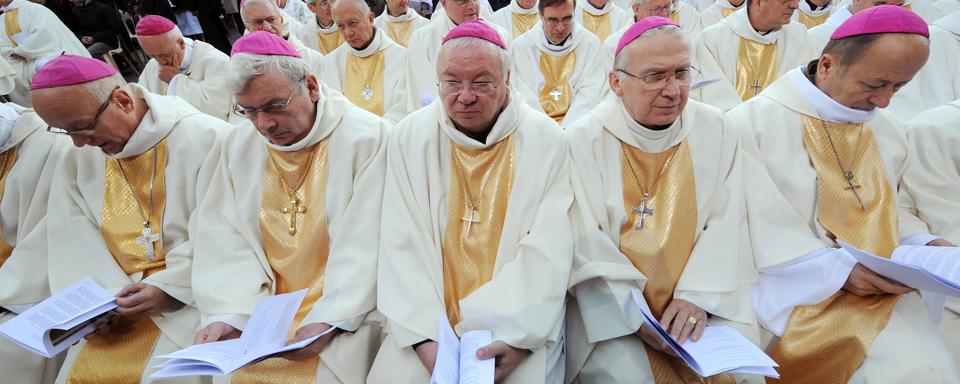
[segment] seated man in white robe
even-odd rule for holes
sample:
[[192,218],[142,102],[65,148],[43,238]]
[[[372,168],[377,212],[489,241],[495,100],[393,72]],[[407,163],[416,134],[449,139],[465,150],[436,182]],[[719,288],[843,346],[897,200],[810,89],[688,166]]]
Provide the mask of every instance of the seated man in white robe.
[[824,23],[830,16],[835,8],[834,5],[834,0],[798,0],[798,10],[794,14],[792,20],[803,24],[808,30]]
[[513,58],[511,73],[512,87],[532,109],[542,111],[563,126],[568,126],[595,107],[599,100],[604,78],[600,66],[602,62],[600,39],[574,21],[575,0],[540,0],[538,5],[541,21],[532,29],[515,41],[512,54]]
[[655,16],[641,20],[628,30],[619,44],[615,68],[608,74],[614,94],[569,129],[572,160],[572,181],[575,197],[572,219],[575,243],[573,278],[566,325],[567,380],[582,383],[651,383],[732,382],[731,374],[703,379],[676,357],[643,320],[632,299],[631,290],[640,291],[650,309],[677,341],[698,340],[707,325],[732,325],[759,344],[759,334],[750,303],[751,284],[756,277],[745,236],[741,162],[736,127],[717,109],[688,99],[688,87],[694,76],[690,64],[690,39],[672,20]]
[[489,21],[500,27],[506,32],[505,39],[510,40],[515,40],[532,28],[540,20],[538,6],[538,0],[511,0],[510,4],[498,10],[490,17]]
[[137,39],[144,52],[151,58],[141,73],[138,83],[149,91],[156,94],[177,96],[185,100],[202,112],[230,122],[233,109],[232,99],[223,84],[223,78],[227,71],[228,56],[209,44],[184,37],[178,27],[166,18],[160,16],[150,15],[141,19],[136,26]]
[[311,12],[304,0],[276,0],[278,7],[286,14],[292,17],[300,23],[305,25],[311,23],[314,17],[313,12]]
[[935,108],[960,98],[960,71],[955,67],[960,60],[960,9],[934,22],[930,27],[930,56],[926,63],[913,80],[897,93],[891,103],[890,110],[901,120],[906,121],[925,111]]
[[409,0],[386,0],[383,13],[375,18],[375,24],[378,29],[385,32],[393,41],[403,47],[407,47],[414,31],[423,27],[429,24],[430,20],[422,16],[412,9],[408,8]]
[[700,21],[702,29],[706,29],[724,19],[743,7],[746,2],[745,0],[715,0],[706,8],[700,11]]
[[55,14],[43,5],[26,0],[0,0],[0,31],[0,55],[15,71],[18,75],[15,79],[15,88],[9,94],[10,101],[26,107],[33,106],[29,93],[32,79],[39,67],[48,60],[65,53],[86,57],[90,55],[79,40]]
[[245,0],[241,6],[240,13],[248,32],[259,31],[264,31],[272,33],[286,40],[295,49],[311,68],[313,74],[319,78],[322,77],[322,69],[323,55],[314,49],[310,48],[301,41],[290,27],[294,22],[277,7],[273,0]]
[[572,260],[572,235],[567,214],[572,201],[567,160],[567,144],[559,127],[550,118],[529,108],[510,88],[506,44],[493,28],[480,21],[469,21],[451,31],[441,49],[437,72],[441,82],[441,99],[405,118],[391,133],[381,227],[381,250],[378,283],[378,308],[387,318],[387,336],[371,371],[368,383],[427,383],[437,360],[440,319],[450,324],[458,336],[473,330],[490,330],[493,342],[476,350],[480,360],[495,359],[495,381],[502,383],[561,383],[563,379],[562,328],[565,293]]
[[343,35],[339,32],[339,27],[332,15],[332,8],[333,0],[308,0],[307,6],[314,16],[308,23],[303,24],[302,28],[298,31],[298,35],[307,46],[323,55],[327,55],[345,42]]
[[296,342],[336,328],[310,345],[241,369],[229,377],[216,378],[215,383],[260,383],[267,378],[276,383],[363,383],[380,343],[381,325],[368,323],[367,316],[375,307],[375,281],[378,246],[378,229],[384,174],[387,123],[377,117],[358,108],[319,81],[289,44],[273,35],[257,31],[235,42],[228,85],[236,94],[238,109],[249,121],[241,124],[227,137],[208,194],[199,208],[193,282],[204,327],[197,336],[197,343],[239,338],[257,302],[266,296],[308,290],[294,318]]
[[[49,296],[47,275],[46,226],[47,200],[55,167],[61,152],[70,142],[66,138],[45,132],[46,124],[33,111],[11,103],[0,104],[0,204],[0,311],[0,325]],[[3,337],[0,341],[0,370],[6,383],[43,384],[53,383],[62,361],[62,355],[52,359],[47,359],[29,352]]]
[[[52,181],[47,219],[49,284],[53,294],[88,276],[109,291],[116,293],[118,308],[107,324],[70,349],[56,383],[148,383],[169,382],[149,378],[162,355],[191,346],[200,318],[194,304],[191,282],[193,243],[189,231],[196,206],[205,194],[219,151],[222,136],[232,128],[228,123],[202,113],[178,97],[152,94],[136,84],[125,85],[111,66],[97,60],[64,54],[42,67],[33,81],[31,94],[38,115],[50,125],[49,131],[70,136],[77,148],[64,151]],[[201,377],[179,378],[177,383],[202,383]]]
[[760,273],[752,301],[759,323],[775,336],[768,350],[784,382],[822,383],[829,382],[857,383],[890,382],[957,383],[960,373],[927,309],[941,311],[942,307],[926,308],[917,291],[879,276],[858,263],[846,250],[835,248],[840,240],[881,257],[890,257],[897,245],[952,245],[930,234],[926,225],[914,215],[913,202],[900,186],[912,156],[898,122],[883,110],[897,89],[910,80],[928,56],[927,26],[919,16],[897,6],[880,6],[856,14],[839,27],[821,57],[807,66],[795,68],[761,93],[728,113],[741,132],[748,219],[755,261]]
[[808,30],[808,37],[815,51],[815,56],[820,53],[830,40],[830,37],[839,26],[854,14],[875,6],[886,5],[893,5],[900,6],[904,4],[904,0],[851,0],[853,1],[843,3],[835,9],[827,19],[821,24]]
[[337,0],[334,4],[333,13],[346,42],[324,58],[324,84],[341,93],[354,104],[393,123],[397,122],[406,115],[403,72],[398,70],[405,64],[406,49],[398,45],[380,29],[374,26],[374,15],[364,0]]
[[797,0],[747,0],[747,6],[703,31],[695,44],[693,65],[701,72],[704,80],[720,79],[691,92],[691,98],[727,110],[755,96],[784,73],[809,61],[815,55],[806,37],[806,29],[802,24],[789,20],[797,7]]
[[612,0],[577,0],[576,5],[575,20],[577,24],[581,25],[599,38],[601,42],[605,40],[612,34],[630,24],[631,16],[624,10],[614,4]]

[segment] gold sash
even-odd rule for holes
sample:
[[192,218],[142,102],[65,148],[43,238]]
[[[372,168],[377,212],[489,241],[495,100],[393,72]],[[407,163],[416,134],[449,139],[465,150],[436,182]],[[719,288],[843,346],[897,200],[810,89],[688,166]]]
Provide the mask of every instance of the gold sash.
[[[327,228],[325,205],[328,172],[327,155],[327,139],[295,153],[269,150],[261,195],[260,230],[263,237],[264,250],[275,276],[275,294],[283,294],[307,288],[307,295],[297,312],[294,323],[295,328],[310,311],[315,303],[322,297],[324,274],[329,252],[329,236]],[[280,358],[271,358],[240,370],[233,375],[231,383],[315,383],[319,357],[306,360],[292,361]],[[292,189],[296,188],[299,180],[303,180],[302,186],[295,193],[304,209],[300,211],[294,208],[280,177]],[[289,229],[293,217],[296,234],[291,235]],[[276,163],[270,160],[272,155]]]
[[387,30],[388,36],[398,44],[406,48],[413,31],[413,20],[409,21],[401,22],[387,22]]
[[13,46],[16,47],[18,46],[17,42],[12,37],[17,34],[23,32],[19,23],[19,8],[6,11],[3,15],[4,17],[4,24],[5,32]]
[[777,78],[778,56],[777,43],[767,45],[740,37],[740,41],[736,71],[735,87],[743,102],[760,93],[763,89]]
[[544,85],[540,92],[540,103],[545,113],[559,123],[563,120],[570,106],[572,97],[572,90],[569,83],[570,77],[576,65],[576,51],[574,50],[567,54],[562,56],[554,56],[541,52],[540,57],[540,69],[544,79]]
[[732,14],[738,10],[737,8],[721,8],[722,14],[725,17],[727,17]]
[[[827,122],[808,116],[802,116],[804,143],[817,173],[818,187],[818,222],[830,233],[858,247],[884,257],[889,257],[898,243],[898,221],[895,195],[871,129],[853,124],[838,124]],[[781,382],[800,383],[819,383],[848,382],[858,368],[876,337],[886,326],[899,295],[889,295],[862,297],[841,291],[815,305],[798,307],[792,312],[786,331],[771,353],[771,357],[780,364]],[[861,210],[859,202],[851,190],[831,146],[826,130],[830,132],[840,158],[854,173],[854,185],[862,185],[857,191],[866,208]]]
[[584,10],[582,11],[582,21],[584,28],[598,36],[601,42],[605,41],[612,32],[610,16],[609,12],[602,15],[594,15]]
[[325,56],[340,46],[345,41],[342,35],[339,31],[335,31],[330,33],[317,32],[318,44],[320,53]]
[[385,51],[381,50],[366,57],[361,57],[351,54],[347,54],[345,67],[344,94],[354,104],[381,117],[384,111],[384,101],[383,84]]
[[[14,147],[0,155],[0,160],[5,156],[7,158],[2,160],[2,173],[0,173],[0,198],[1,200],[5,190],[5,186],[10,170],[13,166],[15,164],[17,152],[17,147]],[[0,231],[0,266],[2,266],[12,253],[14,247],[7,242],[3,237],[2,231]]]
[[531,29],[539,19],[539,13],[522,14],[511,12],[512,18],[512,31],[514,40],[524,33]]
[[805,13],[797,9],[798,17],[798,21],[804,25],[809,29],[820,25],[826,21],[830,17],[830,13],[828,12],[818,16],[812,16]]
[[[445,308],[451,325],[455,326],[461,319],[459,301],[489,281],[492,277],[514,176],[515,159],[513,137],[511,136],[485,149],[472,149],[460,146],[451,141],[451,164],[447,206],[447,220],[442,251]],[[468,206],[462,180],[468,180],[467,189],[472,197],[479,200],[475,217]],[[476,220],[470,223],[467,219]]]
[[[105,159],[105,187],[103,201],[101,232],[109,250],[118,264],[127,275],[142,271],[145,277],[165,268],[165,252],[162,245],[162,224],[166,200],[165,187],[165,172],[168,156],[167,143],[165,138],[151,149],[137,156],[119,160]],[[75,360],[69,372],[67,383],[72,384],[90,383],[139,383],[152,350],[161,331],[147,315],[131,317],[122,317],[110,333],[87,342]],[[146,249],[136,241],[143,233],[143,224],[138,202],[144,213],[150,212],[150,229],[161,236],[160,247],[153,243],[156,256],[154,260],[147,260]],[[155,175],[152,208],[148,206],[151,179]],[[135,191],[136,201],[131,195],[130,188]],[[152,167],[156,153],[156,170]]]

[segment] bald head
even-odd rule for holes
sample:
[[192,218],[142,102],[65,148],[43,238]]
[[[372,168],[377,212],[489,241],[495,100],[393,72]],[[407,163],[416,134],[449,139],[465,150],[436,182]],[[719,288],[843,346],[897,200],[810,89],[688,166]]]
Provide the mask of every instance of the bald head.
[[375,28],[374,23],[375,16],[364,0],[336,0],[333,5],[332,12],[332,16],[345,40],[352,48],[360,50],[366,48],[373,40]]
[[175,26],[174,28],[167,32],[159,35],[148,36],[136,35],[137,40],[144,52],[150,57],[156,60],[161,65],[179,67],[181,64],[185,50],[185,41],[179,28]]

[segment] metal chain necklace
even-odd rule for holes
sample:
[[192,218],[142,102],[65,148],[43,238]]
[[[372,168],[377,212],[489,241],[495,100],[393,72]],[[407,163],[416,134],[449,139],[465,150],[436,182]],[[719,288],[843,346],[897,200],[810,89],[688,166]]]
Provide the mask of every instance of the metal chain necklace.
[[469,190],[469,181],[466,177],[462,162],[459,157],[460,156],[455,155],[458,175],[461,181],[461,188],[466,200],[467,207],[469,210],[469,216],[461,217],[461,221],[466,222],[467,228],[466,235],[469,236],[470,230],[473,224],[480,224],[480,219],[474,214],[479,214],[480,201],[490,176],[492,174],[492,170],[488,170],[481,180],[479,195],[474,199]]
[[[829,143],[848,186],[843,189],[853,192],[860,206],[861,211],[865,211],[865,206],[857,190],[862,188],[862,185],[854,184],[853,180],[855,176],[851,168],[845,167],[831,134],[824,120],[820,119],[821,125],[827,135]],[[858,127],[859,129],[857,137],[855,151],[853,155],[855,157],[861,152],[862,136],[864,128],[864,124],[860,123]]]
[[128,189],[135,203],[142,220],[143,225],[142,234],[135,240],[144,250],[149,261],[154,261],[156,258],[154,243],[160,241],[160,235],[153,233],[150,225],[150,221],[153,211],[153,198],[156,174],[157,174],[157,149],[156,146],[152,149],[152,172],[148,190],[146,215],[137,195],[125,173],[122,163],[120,159],[116,159],[118,167]]
[[629,168],[638,187],[643,196],[639,206],[633,206],[631,211],[636,217],[634,230],[642,230],[645,226],[645,219],[646,215],[654,215],[654,209],[649,206],[651,197],[651,193],[655,193],[660,181],[671,163],[677,152],[680,144],[677,144],[671,147],[672,152],[661,168],[657,177],[649,188],[644,188],[641,182],[631,159],[625,148],[621,147]]
[[277,173],[281,186],[288,197],[288,206],[281,209],[282,213],[290,215],[288,222],[288,232],[291,236],[297,233],[296,224],[297,226],[297,214],[302,214],[306,213],[306,207],[301,204],[300,198],[296,195],[296,191],[300,190],[313,163],[317,152],[319,151],[318,147],[315,145],[308,159],[307,167],[301,175],[293,187],[289,186],[282,174],[278,163],[273,152],[268,150],[268,155],[274,169]]

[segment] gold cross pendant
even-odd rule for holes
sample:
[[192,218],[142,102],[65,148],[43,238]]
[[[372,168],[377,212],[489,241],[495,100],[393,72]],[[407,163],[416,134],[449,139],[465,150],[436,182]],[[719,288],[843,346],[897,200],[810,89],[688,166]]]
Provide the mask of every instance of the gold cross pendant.
[[302,214],[306,212],[305,206],[301,205],[299,198],[294,198],[289,201],[289,206],[282,208],[282,213],[290,215],[289,220],[289,224],[288,233],[291,235],[295,235],[297,232],[296,225],[297,227],[297,213]]

